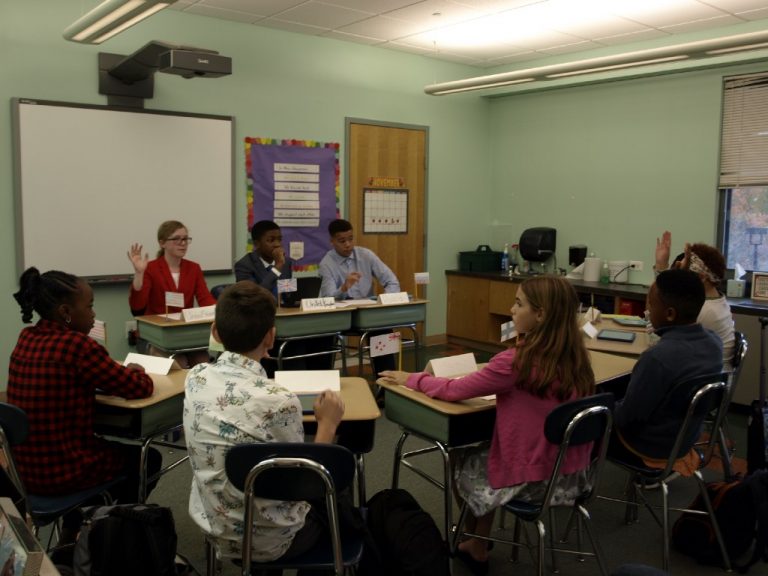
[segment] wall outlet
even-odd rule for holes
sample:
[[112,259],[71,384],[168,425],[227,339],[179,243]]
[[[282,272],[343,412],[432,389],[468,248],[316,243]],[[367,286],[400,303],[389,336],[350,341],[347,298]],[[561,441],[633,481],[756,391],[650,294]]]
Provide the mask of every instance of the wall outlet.
[[128,338],[131,332],[137,330],[137,322],[134,320],[129,320],[131,321],[126,321],[125,326],[125,337]]
[[644,265],[643,261],[630,261],[629,266],[631,270],[639,271],[643,271],[644,267]]

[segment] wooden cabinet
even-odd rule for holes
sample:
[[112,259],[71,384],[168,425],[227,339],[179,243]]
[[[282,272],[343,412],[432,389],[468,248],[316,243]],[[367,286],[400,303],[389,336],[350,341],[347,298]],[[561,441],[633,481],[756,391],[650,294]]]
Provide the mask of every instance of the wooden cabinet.
[[[449,340],[470,343],[478,347],[498,350],[502,348],[500,341],[500,326],[511,319],[511,308],[514,303],[517,291],[524,277],[509,278],[499,273],[473,273],[449,271],[446,273],[447,285],[447,308],[446,331]],[[627,313],[631,307],[631,313],[641,315],[644,307],[646,288],[641,286],[612,284],[607,285],[572,281],[582,303],[588,306],[593,302],[603,313]]]

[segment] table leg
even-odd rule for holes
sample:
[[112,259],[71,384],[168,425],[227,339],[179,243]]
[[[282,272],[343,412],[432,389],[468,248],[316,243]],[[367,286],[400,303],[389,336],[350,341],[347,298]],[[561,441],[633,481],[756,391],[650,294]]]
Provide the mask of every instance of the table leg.
[[402,452],[404,444],[410,433],[404,430],[401,435],[395,447],[394,460],[392,484],[392,489],[397,489],[399,482],[399,475],[402,456]]

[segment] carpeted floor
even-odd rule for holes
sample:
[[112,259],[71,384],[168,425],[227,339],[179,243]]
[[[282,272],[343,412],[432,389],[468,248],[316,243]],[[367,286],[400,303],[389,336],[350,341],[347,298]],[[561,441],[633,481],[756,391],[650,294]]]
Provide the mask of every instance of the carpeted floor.
[[[624,563],[642,563],[657,566],[661,563],[661,529],[645,510],[641,510],[639,524],[626,525],[624,521],[624,507],[618,504],[596,499],[590,507],[596,530],[610,570]],[[162,479],[149,500],[171,507],[174,513],[179,539],[178,549],[204,574],[204,542],[199,531],[187,515],[187,501],[191,479],[190,468],[182,466]],[[393,450],[400,433],[398,427],[383,417],[377,423],[375,448],[372,453],[366,456],[366,479],[368,496],[391,485]],[[424,508],[433,515],[439,526],[443,526],[442,495],[440,491],[409,471],[403,470],[400,485],[413,493]],[[522,576],[535,574],[532,559],[525,552],[521,553],[519,564],[508,563],[509,547],[497,545],[492,552],[490,574],[511,574]],[[723,573],[719,568],[699,566],[692,560],[672,551],[671,574],[705,576]],[[598,574],[597,564],[588,559],[582,562],[571,556],[559,558],[560,574],[577,576]],[[598,494],[619,496],[622,492],[626,476],[617,468],[607,465]],[[680,479],[673,482],[670,492],[672,505],[686,505],[692,500],[696,492],[693,480]],[[738,456],[743,457],[746,449],[746,417],[731,414],[730,423]],[[461,348],[440,346],[423,349],[419,362],[423,365],[429,358],[467,351]],[[424,467],[435,474],[440,468],[440,463],[435,454],[422,457]],[[459,562],[454,562],[454,575],[461,576],[471,573]],[[222,573],[226,576],[239,574],[239,569],[231,564],[226,564]],[[716,480],[722,477],[714,465],[706,474],[707,479]],[[476,352],[478,362],[487,361],[490,355],[483,352]],[[765,566],[757,566],[751,571],[756,574],[765,573]],[[647,494],[650,499],[659,498],[659,491],[651,491]],[[406,357],[404,364],[409,370],[413,361]],[[419,440],[409,440],[410,446],[419,446]],[[559,526],[565,526],[565,518],[559,518]]]

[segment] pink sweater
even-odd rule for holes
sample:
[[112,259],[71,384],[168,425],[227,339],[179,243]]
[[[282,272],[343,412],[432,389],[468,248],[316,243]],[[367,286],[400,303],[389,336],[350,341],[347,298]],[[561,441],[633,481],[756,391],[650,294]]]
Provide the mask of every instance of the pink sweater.
[[[516,351],[513,347],[493,356],[488,365],[479,371],[461,378],[454,379],[435,377],[425,373],[412,373],[407,382],[408,387],[422,392],[431,397],[449,401],[457,401],[496,393],[497,415],[488,461],[488,473],[490,484],[494,489],[528,482],[544,480],[550,477],[559,446],[550,444],[544,436],[544,421],[551,410],[561,403],[554,397],[540,398],[517,388],[515,384],[518,373],[511,368]],[[589,466],[591,444],[570,448],[561,471],[564,475],[574,473]]]

